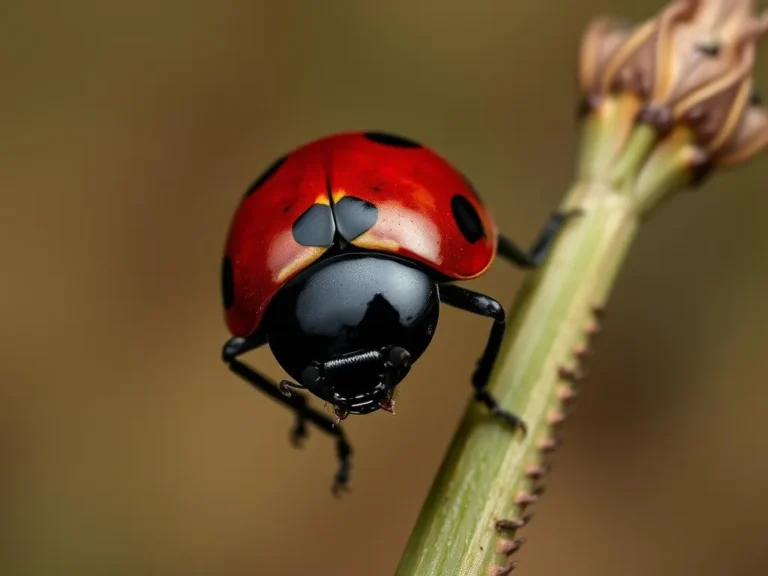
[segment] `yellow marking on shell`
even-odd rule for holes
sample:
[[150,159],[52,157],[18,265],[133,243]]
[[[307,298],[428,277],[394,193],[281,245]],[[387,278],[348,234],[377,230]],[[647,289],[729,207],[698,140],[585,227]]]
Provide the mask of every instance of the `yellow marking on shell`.
[[334,203],[338,202],[340,199],[347,195],[346,191],[343,189],[338,189],[334,191],[332,191],[332,196]]
[[287,265],[281,269],[277,276],[277,281],[281,283],[313,262],[328,249],[324,247],[308,247],[298,256]]
[[370,230],[353,241],[356,246],[371,249],[377,249],[396,252],[401,248],[400,244],[394,240],[385,238],[377,237]]
[[330,205],[330,201],[328,197],[327,193],[322,193],[316,197],[315,202],[317,204]]
[[[375,236],[371,230],[352,241],[355,246],[369,249],[387,251],[393,253],[400,253],[402,246],[394,240]],[[493,263],[493,258],[491,258],[485,267],[473,274],[462,276],[456,276],[457,279],[466,280],[470,280],[478,277],[486,273]],[[428,262],[430,262],[430,258],[421,257]]]

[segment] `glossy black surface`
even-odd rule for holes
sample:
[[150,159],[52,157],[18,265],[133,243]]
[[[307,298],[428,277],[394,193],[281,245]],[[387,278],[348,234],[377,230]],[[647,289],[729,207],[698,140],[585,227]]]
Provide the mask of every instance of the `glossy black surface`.
[[[421,356],[431,341],[437,324],[439,312],[439,295],[436,281],[426,272],[394,257],[368,253],[338,255],[316,263],[283,288],[270,305],[266,318],[268,343],[275,357],[287,373],[298,382],[302,382],[302,372],[315,361],[321,365],[349,354],[384,350],[393,346],[403,347],[411,355],[411,364]],[[362,362],[325,373],[322,383],[311,387],[310,391],[325,400],[354,414],[365,414],[379,409],[379,402],[385,401],[408,371],[386,370],[384,362]]]

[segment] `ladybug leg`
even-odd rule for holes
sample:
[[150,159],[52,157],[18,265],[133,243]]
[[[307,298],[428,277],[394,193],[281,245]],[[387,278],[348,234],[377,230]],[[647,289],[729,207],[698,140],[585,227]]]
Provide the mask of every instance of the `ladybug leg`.
[[304,440],[308,435],[306,424],[306,417],[303,410],[301,410],[296,412],[296,423],[291,432],[291,442],[294,447],[301,448]]
[[336,438],[336,446],[339,465],[333,483],[332,492],[336,497],[347,488],[349,479],[350,461],[352,450],[341,427],[330,418],[308,406],[306,399],[301,395],[290,391],[301,386],[286,382],[278,385],[262,375],[250,366],[237,359],[237,357],[264,344],[264,338],[247,339],[236,337],[228,340],[223,349],[222,358],[232,372],[238,375],[254,387],[295,412],[297,417],[297,422],[292,432],[294,444],[306,436],[306,424],[311,423],[327,434]]
[[472,382],[475,392],[475,399],[485,405],[494,416],[514,427],[526,432],[526,425],[524,421],[514,414],[502,408],[497,401],[487,389],[488,381],[494,364],[499,352],[506,326],[506,317],[503,307],[495,300],[480,293],[450,284],[440,285],[440,297],[442,302],[451,306],[479,315],[492,318],[494,322],[484,351],[478,363],[472,378]]
[[[295,411],[296,417],[296,422],[291,432],[290,439],[292,444],[295,448],[299,448],[303,447],[303,441],[308,435],[306,424],[307,423],[306,412],[306,400],[303,395],[296,395],[295,397],[303,406]],[[298,387],[292,383],[284,380],[279,383],[279,390],[286,396],[293,397],[290,389]]]
[[503,235],[499,235],[497,251],[500,256],[515,264],[525,268],[537,268],[543,263],[553,242],[564,225],[573,217],[582,214],[580,207],[567,212],[554,212],[530,250],[526,251],[520,248],[511,240]]

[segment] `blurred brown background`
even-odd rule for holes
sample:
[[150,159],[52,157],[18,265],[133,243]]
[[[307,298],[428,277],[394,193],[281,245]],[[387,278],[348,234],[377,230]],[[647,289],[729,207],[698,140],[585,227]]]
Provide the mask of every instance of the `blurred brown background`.
[[[576,53],[580,33],[592,16],[606,12],[640,20],[656,12],[662,2],[591,0],[579,3],[483,0],[148,2],[10,0],[0,5],[0,162],[3,325],[0,368],[0,575],[390,575],[394,568],[469,395],[468,377],[489,327],[485,321],[446,308],[434,343],[402,389],[395,418],[385,413],[347,421],[355,443],[354,492],[339,503],[327,492],[334,465],[332,442],[315,432],[303,451],[292,450],[287,439],[293,417],[229,373],[218,359],[226,334],[220,309],[219,264],[230,216],[246,187],[277,155],[310,139],[343,129],[374,128],[403,133],[430,145],[467,171],[495,210],[501,227],[524,244],[531,240],[570,182],[576,137],[574,126]],[[734,172],[718,176],[699,191],[680,196],[644,227],[614,292],[587,386],[521,558],[520,572],[532,575],[767,574],[768,440],[765,431],[768,318],[768,241],[766,234],[768,155]],[[500,264],[474,285],[510,304],[524,276]],[[264,349],[252,358],[276,378],[282,373]],[[768,89],[768,55],[763,51],[758,84]]]

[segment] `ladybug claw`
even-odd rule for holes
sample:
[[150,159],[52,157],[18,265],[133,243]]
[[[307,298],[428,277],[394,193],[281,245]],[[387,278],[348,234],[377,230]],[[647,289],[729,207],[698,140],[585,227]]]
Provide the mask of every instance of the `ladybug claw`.
[[339,466],[335,475],[332,487],[332,495],[337,498],[340,497],[342,491],[349,492],[350,490],[348,485],[349,481],[349,477],[350,463],[349,458],[352,451],[343,436],[340,436],[338,446]]
[[334,421],[334,426],[339,426],[340,422],[348,417],[349,413],[347,409],[340,407],[336,406],[334,409],[335,415],[336,417]]
[[282,380],[279,384],[278,388],[283,395],[289,398],[292,397],[291,389],[300,389],[305,388],[300,385],[286,380]]
[[391,399],[384,399],[386,400],[382,400],[379,404],[379,408],[390,413],[394,415],[395,414],[394,405],[394,401]]
[[346,480],[342,481],[336,480],[332,487],[332,493],[334,497],[339,498],[343,492],[349,492],[351,491],[350,487],[346,484]]
[[290,441],[294,448],[300,449],[304,447],[304,441],[308,434],[304,423],[303,419],[300,418],[295,427],[291,432]]

